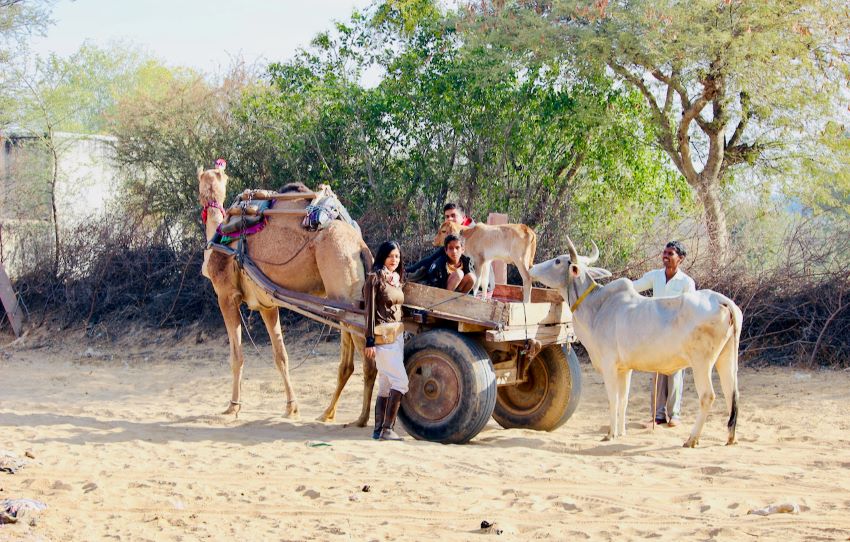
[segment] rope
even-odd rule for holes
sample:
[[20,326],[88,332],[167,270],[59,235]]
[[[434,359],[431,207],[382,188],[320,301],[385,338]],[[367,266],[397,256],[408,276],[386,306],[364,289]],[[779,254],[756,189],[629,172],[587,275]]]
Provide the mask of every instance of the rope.
[[314,344],[313,347],[305,358],[296,366],[291,369],[291,371],[295,371],[297,369],[302,365],[312,358],[316,351],[317,347],[323,336],[326,329],[328,330],[331,328],[326,323],[320,332],[320,333],[318,338]]
[[468,295],[467,293],[457,293],[457,295],[448,298],[444,300],[434,304],[427,307],[422,307],[426,310],[430,310],[444,303],[458,299]]
[[528,351],[530,342],[529,340],[528,329],[526,309],[526,304],[523,300],[522,306],[523,310],[524,321],[525,339],[525,348],[526,352]]
[[247,335],[257,354],[259,355],[261,354],[251,335],[250,331],[240,307],[239,314],[240,312],[240,318],[242,322],[244,328]]
[[303,245],[286,261],[281,263],[264,260],[254,257],[250,258],[255,262],[257,262],[269,265],[282,266],[286,265],[295,259],[306,247],[312,240],[309,236],[308,236]]

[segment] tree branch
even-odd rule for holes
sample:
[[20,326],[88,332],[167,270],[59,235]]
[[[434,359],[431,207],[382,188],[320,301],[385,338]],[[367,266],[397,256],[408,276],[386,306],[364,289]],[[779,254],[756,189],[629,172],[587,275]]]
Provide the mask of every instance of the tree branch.
[[726,144],[727,150],[737,145],[739,140],[753,115],[753,113],[750,107],[750,100],[748,94],[745,92],[740,92],[740,97],[742,112],[742,117],[738,123],[730,139]]

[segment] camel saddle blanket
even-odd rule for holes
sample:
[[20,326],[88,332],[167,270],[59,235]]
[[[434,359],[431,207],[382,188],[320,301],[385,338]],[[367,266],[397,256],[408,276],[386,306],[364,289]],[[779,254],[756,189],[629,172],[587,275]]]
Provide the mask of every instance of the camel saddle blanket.
[[301,225],[309,231],[315,231],[326,228],[332,221],[338,219],[346,222],[353,227],[358,233],[362,235],[359,225],[352,219],[347,210],[335,195],[328,189],[324,190],[322,195],[313,200],[306,208],[307,213]]
[[[243,235],[247,236],[259,232],[264,228],[267,219],[264,215],[264,212],[272,207],[274,200],[253,200],[241,201],[237,200],[228,210],[228,219],[217,227],[217,233],[222,236],[222,243],[226,243]],[[231,215],[230,210],[239,207],[241,213],[235,213]]]

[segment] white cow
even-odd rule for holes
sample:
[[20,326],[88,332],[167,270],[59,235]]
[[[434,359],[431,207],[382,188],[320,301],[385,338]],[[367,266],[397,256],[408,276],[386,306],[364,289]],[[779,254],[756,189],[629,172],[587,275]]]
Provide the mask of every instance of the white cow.
[[610,428],[605,440],[625,435],[625,416],[632,370],[669,374],[686,367],[691,367],[700,401],[700,412],[685,447],[697,445],[707,415],[715,399],[711,378],[711,368],[716,366],[729,413],[727,446],[735,443],[738,392],[737,381],[738,354],[742,317],[742,312],[732,300],[712,290],[701,290],[672,298],[648,298],[637,293],[629,279],[618,279],[605,286],[599,285],[595,279],[610,277],[611,273],[604,269],[590,266],[599,254],[594,243],[594,255],[589,258],[578,256],[574,246],[568,237],[569,254],[534,265],[530,271],[532,278],[550,287],[557,288],[571,306],[576,336],[585,347],[595,368],[602,374],[609,400]]

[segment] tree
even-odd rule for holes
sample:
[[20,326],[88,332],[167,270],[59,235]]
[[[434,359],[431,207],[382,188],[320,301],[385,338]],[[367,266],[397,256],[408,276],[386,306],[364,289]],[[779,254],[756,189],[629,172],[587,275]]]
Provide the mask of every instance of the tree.
[[[427,0],[395,0],[378,4],[370,15],[355,14],[351,20],[314,39],[312,46],[287,63],[270,65],[267,76],[270,86],[247,94],[236,116],[250,135],[244,148],[272,140],[276,153],[251,153],[268,161],[258,169],[310,184],[329,181],[363,221],[367,237],[391,237],[418,244],[433,233],[447,199],[459,201],[479,217],[496,210],[538,228],[542,249],[548,253],[563,248],[564,223],[569,222],[572,230],[608,238],[625,227],[652,220],[664,202],[682,192],[663,170],[660,153],[643,142],[653,130],[636,92],[613,87],[608,77],[577,81],[573,73],[538,65],[518,65],[502,54],[462,42],[453,21]],[[359,74],[376,66],[384,77],[371,89],[359,83]],[[619,249],[629,244],[628,236],[623,236]]]
[[108,51],[85,45],[76,53],[66,59],[52,54],[46,57],[34,57],[30,63],[16,66],[12,73],[13,88],[7,90],[9,101],[14,107],[10,117],[17,128],[33,137],[46,152],[48,157],[49,171],[44,187],[44,192],[49,202],[54,241],[53,260],[53,272],[58,275],[61,243],[56,193],[60,175],[61,156],[75,139],[76,135],[97,133],[103,129],[105,115],[114,104],[120,89],[124,88],[139,58],[132,50],[116,47]]
[[18,59],[23,58],[26,50],[26,39],[33,35],[43,34],[49,22],[49,1],[41,0],[0,0],[0,129],[4,128],[11,120],[11,111],[13,107],[13,96],[7,91],[14,86],[14,72],[19,64]]
[[718,257],[727,254],[728,230],[722,192],[737,171],[746,172],[754,166],[777,168],[787,159],[797,159],[805,142],[835,115],[839,90],[848,73],[846,36],[850,33],[850,22],[845,3],[838,0],[767,0],[759,2],[736,0],[651,1],[647,0],[546,0],[504,0],[471,4],[465,23],[470,35],[496,46],[511,49],[519,59],[534,59],[573,66],[587,74],[610,73],[642,94],[651,114],[655,141],[694,190],[704,209],[707,232]]

